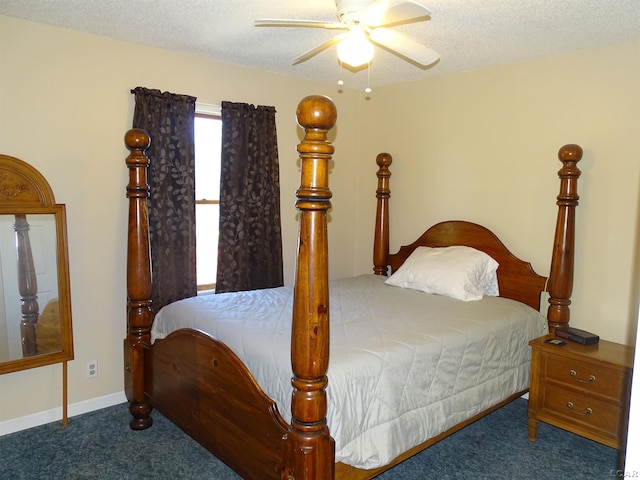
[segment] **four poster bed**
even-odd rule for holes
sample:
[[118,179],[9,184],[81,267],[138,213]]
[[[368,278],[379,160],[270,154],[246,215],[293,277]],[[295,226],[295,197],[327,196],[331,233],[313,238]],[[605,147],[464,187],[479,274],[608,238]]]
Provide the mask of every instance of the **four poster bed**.
[[[130,180],[126,190],[129,201],[128,274],[128,334],[125,340],[125,387],[134,430],[151,427],[151,409],[157,409],[246,479],[369,479],[525,393],[528,389],[530,356],[528,341],[568,322],[573,270],[574,215],[578,199],[576,187],[582,150],[576,145],[563,146],[558,155],[563,164],[550,279],[536,274],[530,264],[515,257],[494,234],[482,226],[462,221],[443,222],[428,229],[417,241],[389,254],[389,184],[391,155],[378,154],[377,214],[374,244],[374,274],[333,282],[328,282],[326,217],[331,195],[328,185],[328,164],[334,150],[326,138],[336,119],[336,108],[327,97],[313,96],[301,100],[296,116],[306,135],[298,146],[301,162],[301,183],[296,195],[300,221],[295,287],[194,297],[164,307],[154,319],[150,310],[151,280],[148,236],[146,167],[150,164],[144,152],[151,140],[143,130],[130,130],[126,135]],[[463,257],[473,264],[474,283],[483,285],[479,294],[467,285],[458,290],[459,278],[445,280],[445,291],[427,295],[420,268],[443,252],[454,252],[454,264]],[[550,296],[548,322],[538,311],[545,286]],[[217,318],[211,326],[211,310],[217,308]]]

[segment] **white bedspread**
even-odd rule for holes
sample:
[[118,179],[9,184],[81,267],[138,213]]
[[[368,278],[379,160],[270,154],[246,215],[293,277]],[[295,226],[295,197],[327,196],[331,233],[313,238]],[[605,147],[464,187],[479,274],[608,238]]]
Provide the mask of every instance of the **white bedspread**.
[[[498,297],[486,297],[475,303],[384,285],[385,276],[366,275],[330,283],[330,312],[331,332],[327,422],[336,443],[336,460],[365,470],[385,465],[401,453],[521,390],[528,388],[530,364],[528,341],[547,332],[546,320],[535,310],[521,303]],[[290,341],[292,310],[292,288],[283,288],[195,297],[166,306],[156,317],[152,332],[154,341],[179,328],[199,328],[225,343],[243,360],[267,395],[274,400],[286,421],[290,419],[291,384]]]

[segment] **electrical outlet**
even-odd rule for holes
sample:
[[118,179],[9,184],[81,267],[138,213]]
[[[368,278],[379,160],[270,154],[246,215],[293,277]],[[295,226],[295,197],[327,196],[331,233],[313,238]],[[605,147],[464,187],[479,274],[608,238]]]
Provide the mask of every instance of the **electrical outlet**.
[[98,373],[98,364],[96,360],[91,361],[87,362],[86,367],[86,377],[89,379],[97,377]]

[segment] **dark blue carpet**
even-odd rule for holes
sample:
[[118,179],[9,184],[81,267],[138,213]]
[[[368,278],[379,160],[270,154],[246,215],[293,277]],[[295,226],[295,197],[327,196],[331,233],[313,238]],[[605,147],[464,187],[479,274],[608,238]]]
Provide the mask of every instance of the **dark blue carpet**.
[[[113,407],[71,418],[67,428],[55,423],[0,437],[0,478],[10,480],[29,479],[63,480],[76,479],[109,480],[165,479],[170,480],[187,479],[236,480],[240,478],[158,413],[154,411],[154,427],[137,433],[128,428],[129,415],[125,404]],[[527,401],[519,399],[424,451],[376,478],[381,480],[470,479],[603,479],[614,478],[617,451],[540,422],[536,443],[530,443],[527,438],[526,418]]]

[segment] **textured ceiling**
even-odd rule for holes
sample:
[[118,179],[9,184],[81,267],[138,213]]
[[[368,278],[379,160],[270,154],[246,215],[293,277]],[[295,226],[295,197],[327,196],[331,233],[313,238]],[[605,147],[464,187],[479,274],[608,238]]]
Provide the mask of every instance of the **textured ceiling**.
[[[335,21],[337,8],[332,0],[0,0],[0,14],[193,54],[297,77],[335,83],[341,75],[347,87],[361,88],[367,85],[367,70],[340,72],[334,46],[300,65],[292,66],[292,60],[336,34],[335,30],[305,28],[255,27],[254,20],[264,18],[308,19]],[[431,68],[423,69],[406,62],[387,51],[377,48],[371,65],[370,82],[372,87],[411,81],[434,75],[471,70],[490,65],[501,64],[592,48],[640,40],[640,0],[424,0],[419,2],[432,11],[431,20],[393,27],[418,39],[441,55],[441,60]]]

